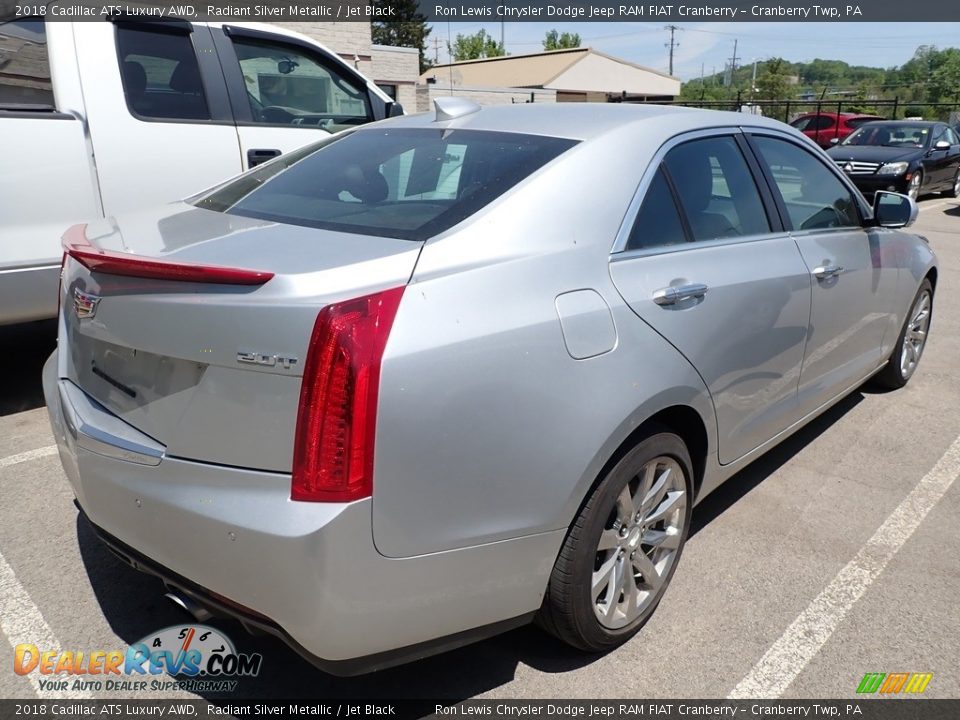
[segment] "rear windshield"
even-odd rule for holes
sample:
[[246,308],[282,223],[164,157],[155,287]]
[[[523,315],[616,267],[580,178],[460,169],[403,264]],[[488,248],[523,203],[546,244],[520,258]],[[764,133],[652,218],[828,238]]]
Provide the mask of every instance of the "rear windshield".
[[444,231],[471,215],[577,143],[573,140],[530,135],[468,130],[368,128],[337,136],[310,148],[296,151],[219,187],[194,201],[201,208],[284,223],[361,234],[423,240]]

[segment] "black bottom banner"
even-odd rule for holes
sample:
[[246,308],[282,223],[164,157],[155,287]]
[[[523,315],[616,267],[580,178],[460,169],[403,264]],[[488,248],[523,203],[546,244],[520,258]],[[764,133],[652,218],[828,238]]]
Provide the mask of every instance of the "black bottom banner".
[[457,702],[446,700],[269,700],[236,700],[211,702],[206,700],[118,700],[106,701],[62,699],[0,700],[0,719],[14,718],[135,717],[202,719],[260,717],[295,718],[483,718],[548,718],[555,720],[570,718],[629,720],[654,718],[660,720],[699,718],[704,720],[769,718],[843,718],[851,720],[954,720],[960,717],[960,699],[890,698],[886,699],[816,700],[473,700]]

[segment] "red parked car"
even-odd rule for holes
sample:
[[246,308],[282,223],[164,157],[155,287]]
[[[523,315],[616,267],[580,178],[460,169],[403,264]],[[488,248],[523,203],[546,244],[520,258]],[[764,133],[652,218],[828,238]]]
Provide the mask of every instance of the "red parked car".
[[878,116],[865,114],[847,113],[816,112],[802,114],[790,122],[791,126],[799,130],[823,148],[830,148],[835,138],[837,142],[841,141],[866,122],[885,119]]

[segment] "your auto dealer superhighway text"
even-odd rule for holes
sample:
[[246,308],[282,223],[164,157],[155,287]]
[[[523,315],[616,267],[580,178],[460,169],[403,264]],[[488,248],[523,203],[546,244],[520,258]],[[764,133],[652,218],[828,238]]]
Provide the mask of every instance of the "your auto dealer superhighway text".
[[843,15],[850,16],[863,15],[858,5],[847,5],[844,12],[839,7],[815,5],[801,6],[766,6],[754,5],[748,8],[720,6],[654,5],[586,6],[557,4],[549,5],[445,6],[435,4],[434,13],[437,17],[454,18],[509,18],[516,19],[539,18],[603,18],[644,17],[735,18],[739,17],[778,18],[790,17],[803,18],[835,19]]

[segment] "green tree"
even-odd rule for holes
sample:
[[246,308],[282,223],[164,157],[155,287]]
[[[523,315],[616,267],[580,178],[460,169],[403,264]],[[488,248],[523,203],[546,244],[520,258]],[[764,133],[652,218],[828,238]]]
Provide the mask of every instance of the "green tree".
[[457,34],[450,51],[453,60],[458,61],[502,56],[506,54],[503,44],[496,41],[482,28],[477,33],[468,35]]
[[375,8],[393,8],[393,20],[387,22],[371,21],[372,42],[376,44],[401,47],[413,47],[419,50],[420,73],[433,66],[426,53],[426,40],[431,31],[426,22],[426,16],[419,12],[417,0],[371,0],[371,5]]
[[[784,100],[790,97],[789,64],[781,58],[773,58],[764,62],[762,70],[757,77],[755,99],[762,100]],[[784,119],[785,109],[782,105],[777,104],[764,107],[764,114],[771,117]]]
[[577,48],[581,46],[581,38],[579,34],[566,32],[560,33],[555,29],[551,29],[546,34],[542,44],[545,51],[562,49]]

